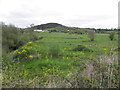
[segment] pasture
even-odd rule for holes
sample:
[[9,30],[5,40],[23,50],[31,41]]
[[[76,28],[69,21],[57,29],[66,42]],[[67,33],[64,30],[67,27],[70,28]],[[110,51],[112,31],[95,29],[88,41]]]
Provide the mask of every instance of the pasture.
[[118,56],[118,37],[117,33],[115,36],[115,40],[111,41],[109,38],[109,34],[96,33],[95,35],[95,39],[94,41],[90,41],[87,34],[71,34],[65,33],[51,32],[53,33],[45,32],[39,32],[41,33],[36,33],[38,37],[42,37],[42,39],[34,41],[29,42],[23,46],[16,50],[12,52],[6,57],[6,61],[3,62],[3,87],[14,87],[23,88],[27,87],[32,88],[101,88],[114,87],[118,87],[118,64],[117,60],[118,60],[117,56]]

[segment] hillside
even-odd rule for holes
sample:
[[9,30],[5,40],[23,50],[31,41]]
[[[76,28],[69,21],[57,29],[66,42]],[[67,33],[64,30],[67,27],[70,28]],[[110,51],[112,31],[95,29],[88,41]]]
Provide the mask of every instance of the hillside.
[[[57,23],[48,23],[44,24],[38,25],[32,27],[32,28],[37,29],[48,30],[52,30],[57,31],[57,30],[61,31],[65,31],[65,32],[69,30],[72,31],[85,33],[84,32],[90,31],[88,30],[93,30],[97,32],[98,33],[105,33],[105,31],[112,31],[112,29],[102,29],[98,28],[100,29],[90,28],[86,28],[72,27],[67,26]],[[116,30],[118,29],[113,29]],[[77,30],[78,31],[76,31],[76,30]]]
[[80,29],[82,28],[74,27],[70,27],[57,23],[47,23],[45,24],[37,25],[31,28],[46,30],[75,30]]
[[65,28],[67,27],[57,23],[46,23],[48,24],[43,24],[34,26],[35,28],[44,30],[46,29],[55,28],[59,28],[57,27],[61,28]]

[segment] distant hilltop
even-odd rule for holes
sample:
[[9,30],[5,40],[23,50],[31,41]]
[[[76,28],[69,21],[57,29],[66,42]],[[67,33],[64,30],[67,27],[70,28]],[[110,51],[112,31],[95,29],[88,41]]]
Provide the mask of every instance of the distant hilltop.
[[73,27],[69,27],[61,24],[55,23],[47,23],[45,24],[37,25],[32,27],[32,28],[42,30],[60,30],[58,31],[65,30],[70,30],[79,29],[81,28]]
[[95,30],[100,31],[107,31],[111,30],[109,31],[114,30],[118,30],[116,29],[106,29],[108,28],[104,29],[100,29],[90,28],[82,28],[74,27],[70,27],[57,23],[45,23],[47,24],[36,25],[31,27],[32,29],[33,27],[35,31],[35,29],[42,30],[47,30],[52,31],[50,30],[56,31],[60,31],[73,30],[80,30],[84,31],[88,30],[92,30],[97,31]]
[[57,23],[46,23],[48,24],[44,24],[33,26],[37,29],[42,29],[43,30],[51,28],[62,27],[67,27]]

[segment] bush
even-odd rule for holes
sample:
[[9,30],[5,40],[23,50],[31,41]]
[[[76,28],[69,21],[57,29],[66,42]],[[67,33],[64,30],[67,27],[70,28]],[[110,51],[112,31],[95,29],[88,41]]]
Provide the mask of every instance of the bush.
[[115,39],[115,32],[111,32],[109,35],[109,37],[111,41]]
[[90,39],[90,41],[94,41],[95,37],[95,35],[94,31],[88,31],[88,36]]
[[33,42],[28,42],[28,43],[19,49],[14,51],[14,57],[13,58],[17,60],[24,59],[34,59],[34,56],[38,57],[37,56],[37,52],[31,48],[33,47]]
[[78,45],[77,47],[72,50],[77,51],[86,51],[91,52],[93,51],[89,49],[82,45]]
[[36,37],[35,32],[34,32],[30,29],[20,29],[16,27],[13,25],[5,25],[3,22],[2,25],[2,47],[3,45],[2,50],[5,50],[2,52],[9,52],[17,49],[21,46],[27,43],[27,42],[35,40]]
[[82,34],[86,33],[82,30],[72,30],[68,32],[70,33],[68,34]]

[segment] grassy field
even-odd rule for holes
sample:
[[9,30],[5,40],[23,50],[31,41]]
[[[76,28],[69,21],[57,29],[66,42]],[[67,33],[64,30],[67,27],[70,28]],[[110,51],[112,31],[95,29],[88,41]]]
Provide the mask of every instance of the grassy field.
[[50,33],[46,32],[41,32],[43,33],[37,33],[38,36],[43,38],[42,39],[34,41],[35,42],[30,42],[11,53],[4,59],[3,66],[3,87],[17,87],[22,88],[26,87],[35,88],[102,88],[115,87],[113,88],[119,87],[118,76],[118,64],[117,60],[118,60],[117,56],[118,40],[117,35],[115,35],[115,40],[111,41],[109,38],[109,34],[95,34],[95,39],[94,41],[90,41],[87,34],[82,34],[80,35],[76,34],[60,33],[54,32]]

